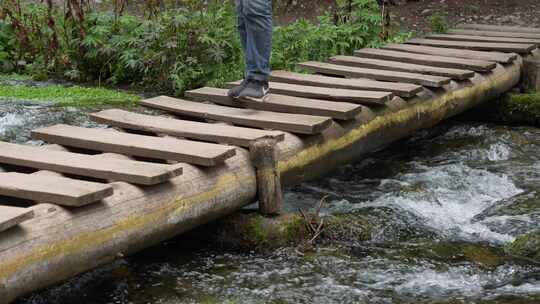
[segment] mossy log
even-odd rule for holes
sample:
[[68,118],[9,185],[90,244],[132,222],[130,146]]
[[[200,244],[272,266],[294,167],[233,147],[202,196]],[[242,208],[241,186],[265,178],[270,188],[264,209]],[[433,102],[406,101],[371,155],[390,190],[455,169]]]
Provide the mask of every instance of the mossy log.
[[[112,183],[115,191],[113,196],[93,205],[75,209],[69,209],[47,204],[39,204],[33,207],[36,217],[11,230],[0,234],[0,303],[9,303],[17,297],[64,280],[75,275],[112,261],[118,257],[135,252],[229,214],[256,200],[256,175],[251,162],[249,152],[238,148],[237,155],[227,160],[223,166],[208,168],[186,166],[183,175],[161,185],[150,187],[139,187],[119,182]],[[365,109],[354,121],[336,122],[321,135],[304,137],[287,134],[285,140],[278,145],[278,168],[284,185],[289,185],[322,175],[344,164],[359,159],[365,154],[411,134],[420,129],[427,128],[484,102],[495,98],[514,87],[519,81],[521,70],[521,59],[511,64],[498,67],[489,74],[479,74],[465,83],[453,83],[435,91],[426,90],[417,97],[406,102],[396,97],[386,108],[375,111]]]

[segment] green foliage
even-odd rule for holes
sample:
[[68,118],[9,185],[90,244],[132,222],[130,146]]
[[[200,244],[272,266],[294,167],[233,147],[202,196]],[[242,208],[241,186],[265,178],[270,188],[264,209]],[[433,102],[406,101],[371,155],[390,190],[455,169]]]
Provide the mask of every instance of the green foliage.
[[101,88],[69,87],[58,86],[36,87],[25,86],[19,85],[15,86],[7,85],[0,85],[0,100],[24,100],[45,101],[54,102],[62,106],[68,105],[75,106],[119,105],[134,105],[141,99],[136,95],[120,91]]
[[11,25],[4,21],[0,19],[0,73],[4,73],[11,72],[15,69],[16,65],[15,58],[16,54],[16,50],[14,46],[16,42],[15,34]]
[[448,32],[449,28],[449,25],[447,17],[444,13],[439,12],[435,12],[430,18],[430,22],[432,31],[436,33],[444,33]]
[[[225,82],[242,78],[244,65],[240,43],[236,28],[236,17],[231,0],[213,1],[185,1],[182,8],[166,10],[160,14],[153,14],[148,19],[133,15],[119,15],[112,12],[84,11],[84,18],[65,15],[63,9],[55,6],[49,9],[45,4],[23,5],[21,14],[17,14],[18,9],[12,9],[0,23],[0,41],[5,41],[10,50],[0,52],[0,63],[4,60],[10,62],[22,60],[28,63],[25,71],[37,79],[52,77],[68,79],[74,81],[119,84],[129,83],[140,88],[167,94],[182,95],[186,90],[205,85],[222,86]],[[376,0],[351,0],[348,10],[341,10],[333,15],[327,14],[319,18],[318,24],[304,19],[285,26],[279,26],[274,29],[274,46],[272,64],[273,69],[292,69],[297,62],[308,60],[324,60],[335,54],[350,54],[355,49],[367,46],[378,46],[382,44],[381,31],[383,20]]]

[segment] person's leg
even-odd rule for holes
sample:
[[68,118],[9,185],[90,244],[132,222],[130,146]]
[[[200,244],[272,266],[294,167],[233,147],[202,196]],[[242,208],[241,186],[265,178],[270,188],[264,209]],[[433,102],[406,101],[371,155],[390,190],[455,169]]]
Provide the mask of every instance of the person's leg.
[[273,29],[272,10],[272,0],[244,0],[244,13],[246,33],[246,78],[261,81],[267,81],[270,74],[270,59],[272,48],[272,33]]
[[[237,27],[240,39],[244,54],[246,54],[247,44],[247,35],[246,22],[246,18],[244,14],[244,0],[235,0],[235,8],[237,16]],[[241,92],[245,88],[246,82],[246,72],[244,72],[244,80],[241,84],[230,89],[228,93],[229,97],[238,98]],[[245,65],[248,66],[245,58]]]
[[272,0],[236,0],[236,6],[238,17],[238,28],[244,52],[246,69],[245,72],[245,81],[239,86],[232,88],[229,92],[229,96],[234,97],[251,97],[260,98],[265,96],[268,92],[268,80],[270,73],[270,59],[272,47],[272,33],[273,29],[272,14]]

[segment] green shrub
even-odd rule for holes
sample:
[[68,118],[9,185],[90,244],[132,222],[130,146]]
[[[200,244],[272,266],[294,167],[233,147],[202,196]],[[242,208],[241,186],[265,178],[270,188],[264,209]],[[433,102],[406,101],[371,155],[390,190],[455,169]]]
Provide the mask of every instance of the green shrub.
[[[60,8],[43,4],[18,6],[15,0],[5,0],[2,5],[3,12],[0,27],[0,41],[8,40],[9,51],[3,52],[0,48],[0,60],[10,61],[23,60],[28,63],[24,70],[35,78],[67,78],[74,81],[114,84],[129,84],[158,93],[182,95],[186,90],[205,85],[221,86],[225,82],[241,78],[243,73],[243,57],[236,27],[236,18],[231,0],[217,1],[187,1],[182,9],[171,9],[147,18],[133,15],[120,15],[110,12],[81,10],[81,14],[69,15]],[[339,53],[345,54],[364,46],[377,46],[382,43],[381,32],[382,17],[376,0],[351,0],[351,11],[334,15],[328,14],[319,18],[318,24],[305,20],[299,20],[289,25],[275,27],[274,33],[274,46],[272,64],[273,69],[292,69],[297,62],[308,60],[322,60]]]
[[432,31],[436,33],[444,33],[448,32],[449,28],[449,25],[448,20],[446,15],[440,12],[435,12],[430,18],[430,22]]

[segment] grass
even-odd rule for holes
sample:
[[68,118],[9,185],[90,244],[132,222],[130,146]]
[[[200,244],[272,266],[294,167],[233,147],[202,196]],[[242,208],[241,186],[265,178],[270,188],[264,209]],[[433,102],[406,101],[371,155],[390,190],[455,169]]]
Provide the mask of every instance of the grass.
[[4,74],[0,73],[0,82],[5,81],[21,81],[30,80],[32,79],[31,76],[27,75],[13,73],[11,74]]
[[55,102],[58,106],[88,106],[111,105],[133,106],[137,104],[140,99],[137,95],[125,92],[103,88],[89,88],[76,86],[70,87],[55,85],[44,87],[33,87],[21,85],[14,86],[8,85],[0,85],[0,100],[25,100]]

